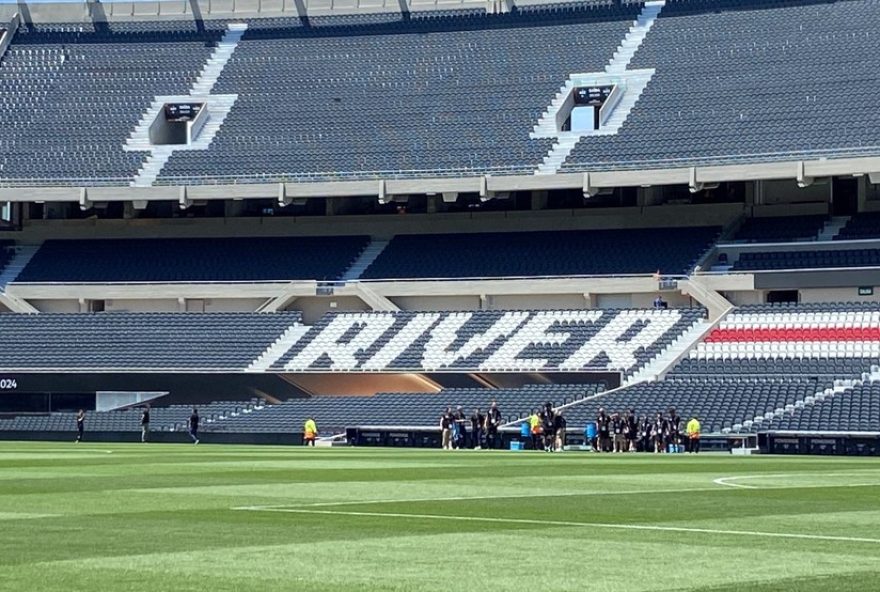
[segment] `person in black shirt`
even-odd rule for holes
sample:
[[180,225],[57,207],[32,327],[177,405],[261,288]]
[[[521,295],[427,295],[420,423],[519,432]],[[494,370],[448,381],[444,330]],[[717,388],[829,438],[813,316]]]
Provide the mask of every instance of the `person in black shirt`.
[[554,421],[555,443],[555,449],[558,451],[564,451],[567,423],[561,410],[557,410],[555,414]]
[[613,453],[621,453],[625,451],[626,439],[625,431],[626,423],[619,413],[616,412],[612,414],[611,421],[611,429],[613,441]]
[[651,433],[654,445],[654,453],[663,453],[665,450],[665,444],[668,431],[668,425],[662,414],[658,412],[652,426],[652,431]]
[[454,434],[453,447],[456,449],[463,449],[465,446],[466,430],[466,426],[468,419],[462,407],[458,406],[454,414]]
[[471,446],[475,449],[481,449],[482,445],[482,441],[483,427],[485,423],[485,417],[481,412],[479,408],[475,408],[470,420],[471,426]]
[[191,415],[189,419],[189,434],[195,445],[199,444],[198,432],[200,419],[197,408],[194,407]]
[[681,419],[678,415],[675,408],[669,408],[669,416],[667,420],[668,428],[668,443],[676,447],[674,450],[678,452],[678,447],[681,442],[680,434],[681,426]]
[[441,436],[441,440],[442,448],[446,450],[452,449],[452,427],[454,422],[454,418],[451,407],[447,407],[445,411],[441,416],[440,420]]
[[625,433],[628,451],[633,452],[637,451],[637,444],[639,427],[635,413],[633,409],[630,408],[625,419]]
[[639,447],[639,451],[644,452],[650,452],[653,450],[652,439],[652,423],[648,415],[642,417],[639,426],[639,432],[640,438]]
[[84,431],[85,411],[81,408],[76,415],[76,420],[77,436],[75,442],[78,443],[82,441]]
[[499,445],[498,430],[502,422],[502,418],[501,413],[495,401],[492,401],[489,409],[487,412],[485,420],[485,428],[487,448],[494,449]]
[[552,403],[547,402],[541,416],[542,426],[542,430],[544,438],[544,451],[551,452],[555,450],[556,431],[555,430],[555,421],[556,413],[552,406]]
[[148,440],[150,420],[150,406],[147,404],[143,410],[140,424],[142,429],[142,442],[147,442]]
[[600,408],[596,421],[597,427],[597,452],[610,452],[610,419],[605,412],[604,408]]

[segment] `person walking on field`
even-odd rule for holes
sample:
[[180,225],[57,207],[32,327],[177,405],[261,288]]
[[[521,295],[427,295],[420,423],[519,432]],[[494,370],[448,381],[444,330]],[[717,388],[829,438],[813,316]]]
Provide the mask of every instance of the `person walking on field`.
[[304,445],[309,446],[315,446],[316,438],[318,434],[316,423],[312,417],[309,417],[304,424],[304,434],[303,439]]
[[84,431],[85,411],[81,408],[76,415],[76,420],[77,436],[75,442],[78,443],[82,441]]
[[150,407],[148,403],[143,410],[141,420],[140,422],[142,430],[142,443],[147,443],[150,429]]
[[700,449],[700,437],[701,425],[697,417],[695,415],[687,424],[686,428],[688,440],[688,453],[699,453]]
[[199,444],[198,432],[200,420],[199,414],[197,408],[193,407],[191,415],[189,419],[189,434],[195,445]]

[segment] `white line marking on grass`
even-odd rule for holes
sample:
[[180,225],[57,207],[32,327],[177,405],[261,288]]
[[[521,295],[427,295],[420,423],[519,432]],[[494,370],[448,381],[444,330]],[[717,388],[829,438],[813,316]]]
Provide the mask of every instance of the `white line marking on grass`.
[[112,454],[113,450],[101,450],[78,448],[37,449],[4,449],[0,444],[0,456],[9,455],[19,455],[26,454],[28,455],[48,453],[54,454],[59,453],[92,454]]
[[754,538],[773,538],[880,544],[880,539],[875,538],[771,532],[679,527],[652,525],[637,525],[563,521],[465,516],[379,512],[370,512],[277,508],[275,509],[263,509],[258,511],[324,515],[367,517],[399,518],[452,521],[462,521],[545,526],[579,527],[618,530],[650,531],[695,534],[746,536]]
[[605,491],[568,492],[558,493],[507,494],[501,495],[467,496],[445,497],[390,499],[362,500],[352,500],[298,504],[262,505],[233,507],[232,510],[248,510],[257,511],[265,509],[334,507],[342,506],[405,503],[492,500],[540,498],[575,497],[607,495],[627,495],[676,493],[695,492],[722,491],[716,487],[703,487],[699,488],[685,488],[653,490]]
[[[803,477],[807,475],[806,473],[784,474],[771,474],[763,474],[732,476],[714,479],[713,483],[723,486],[746,489],[778,489],[801,488],[833,488],[856,487],[870,487],[875,486],[880,487],[880,481],[873,483],[838,483],[830,482],[822,483],[782,485],[759,486],[732,482],[734,481],[767,478],[770,479],[783,479]],[[859,471],[855,472],[846,472],[824,473],[820,476],[827,478],[831,478],[845,476],[854,476],[865,477],[865,471]]]
[[760,489],[755,486],[735,483],[729,482],[731,481],[741,479],[750,478],[753,476],[732,476],[730,477],[719,478],[714,480],[713,479],[713,483],[723,486],[739,488],[750,489]]
[[[468,496],[411,498],[360,500],[345,500],[296,504],[254,505],[234,507],[231,510],[249,510],[254,511],[280,509],[313,508],[403,503],[472,501],[541,498],[586,497],[590,496],[651,495],[677,493],[725,491],[725,488],[714,487],[702,487],[649,490],[596,491],[550,493],[538,493]],[[757,490],[857,487],[880,487],[880,483],[844,484],[817,484],[779,485],[764,487],[728,482],[737,479],[768,477],[786,477],[803,475],[766,475],[738,476],[726,477],[713,480],[713,484],[730,487]]]

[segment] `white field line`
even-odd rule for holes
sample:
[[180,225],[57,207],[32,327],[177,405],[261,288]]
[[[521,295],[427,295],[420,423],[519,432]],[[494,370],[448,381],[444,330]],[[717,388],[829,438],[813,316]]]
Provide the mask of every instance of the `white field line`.
[[[758,474],[750,475],[732,476],[714,479],[713,483],[723,486],[746,489],[771,489],[832,487],[836,488],[853,487],[857,487],[880,486],[880,481],[873,483],[827,483],[812,485],[788,485],[764,487],[733,482],[735,481],[766,478],[781,479],[803,477],[803,473],[800,474]],[[826,473],[822,476],[830,478],[842,476],[864,476],[864,472],[836,472],[834,473]]]
[[[694,487],[653,490],[593,491],[575,492],[511,494],[474,496],[435,497],[361,500],[347,500],[298,504],[257,505],[239,506],[230,509],[238,511],[284,511],[288,510],[317,508],[405,503],[442,502],[517,499],[542,498],[636,495],[650,495],[670,493],[676,493],[724,491],[724,487]],[[716,485],[757,490],[862,487],[880,487],[880,483],[860,483],[797,485],[785,485],[765,487],[728,483],[727,481],[734,479],[766,477],[787,477],[796,475],[784,475],[768,474],[761,475],[725,477],[713,480]]]
[[836,542],[850,542],[880,544],[880,539],[874,538],[775,532],[678,527],[668,526],[615,524],[584,522],[505,518],[403,513],[297,509],[292,508],[265,509],[261,511],[306,514],[414,519],[530,525],[594,528],[616,530],[647,531],[735,536],[744,536],[752,538],[769,538],[810,540]]
[[59,453],[94,454],[112,454],[113,450],[99,450],[83,448],[77,448],[73,447],[69,448],[45,449],[8,449],[0,445],[0,457],[7,455],[35,454],[52,453],[52,454]]
[[232,507],[231,510],[257,511],[266,511],[296,508],[306,509],[311,508],[382,504],[432,502],[465,501],[541,498],[574,497],[609,495],[629,495],[675,493],[710,491],[724,491],[716,487],[701,487],[699,488],[684,488],[652,490],[608,491],[544,493],[468,496],[392,499],[335,501],[331,502],[319,502],[303,504],[260,505]]

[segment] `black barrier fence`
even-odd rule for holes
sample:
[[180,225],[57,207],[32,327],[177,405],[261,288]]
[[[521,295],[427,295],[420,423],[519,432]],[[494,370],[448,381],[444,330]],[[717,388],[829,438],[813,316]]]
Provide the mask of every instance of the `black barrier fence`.
[[[785,432],[736,435],[706,435],[701,440],[701,451],[706,452],[731,452],[743,448],[764,454],[858,456],[880,456],[880,433],[801,433]],[[351,446],[362,446],[441,448],[441,434],[439,428],[427,427],[366,426],[346,429],[346,443]],[[240,433],[200,432],[200,442],[207,444],[240,444],[301,446],[303,442],[302,433]],[[0,441],[45,441],[74,442],[75,431],[0,431]],[[84,441],[105,443],[124,442],[140,442],[140,431],[91,431],[86,430]],[[498,433],[494,448],[508,450],[513,448],[530,449],[530,437],[522,437],[519,429],[505,428]],[[149,442],[191,444],[191,439],[186,431],[152,431],[149,437]],[[587,440],[582,432],[570,431],[566,434],[566,446],[577,447],[587,445]],[[474,443],[466,438],[466,447],[474,447]],[[480,445],[487,446],[484,439]]]
[[826,432],[808,433],[784,432],[759,434],[759,446],[762,452],[774,454],[826,455],[849,456],[875,456],[880,455],[880,433],[857,432],[841,433]]

